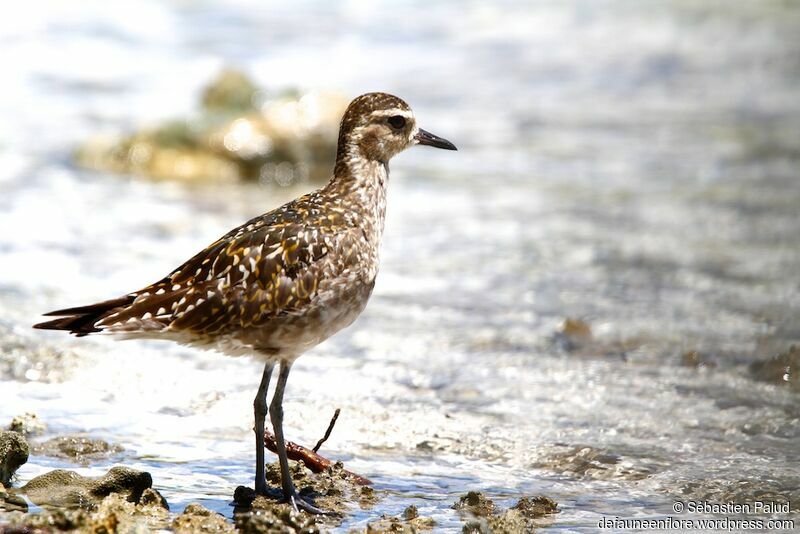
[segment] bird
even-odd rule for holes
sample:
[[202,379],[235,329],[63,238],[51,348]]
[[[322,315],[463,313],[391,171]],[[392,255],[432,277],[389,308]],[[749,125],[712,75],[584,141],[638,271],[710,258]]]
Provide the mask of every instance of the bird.
[[[62,330],[78,336],[109,334],[123,338],[165,339],[234,356],[248,355],[265,364],[253,404],[256,459],[254,484],[256,495],[270,495],[265,476],[264,429],[268,413],[273,427],[281,474],[281,499],[295,509],[314,514],[327,513],[296,491],[290,475],[283,428],[283,398],[290,371],[296,358],[353,322],[365,308],[376,282],[386,209],[390,159],[411,146],[422,145],[448,150],[458,150],[453,143],[418,127],[414,113],[406,102],[390,93],[374,92],[361,95],[348,104],[340,123],[335,163],[330,180],[322,187],[252,219],[222,236],[157,282],[114,299],[45,313],[58,318],[33,325],[38,329]],[[276,365],[279,369],[271,402],[267,406],[268,385]]]

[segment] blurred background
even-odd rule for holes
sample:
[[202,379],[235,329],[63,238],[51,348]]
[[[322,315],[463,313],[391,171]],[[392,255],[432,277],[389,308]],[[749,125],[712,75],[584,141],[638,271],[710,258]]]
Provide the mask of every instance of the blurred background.
[[89,436],[120,445],[123,451],[78,466],[73,459],[34,454],[18,473],[20,483],[58,466],[98,475],[117,463],[147,470],[176,513],[193,500],[228,516],[233,487],[252,483],[251,405],[261,365],[164,343],[82,338],[30,330],[41,312],[116,296],[155,281],[192,254],[241,222],[325,183],[340,115],[348,100],[367,91],[388,91],[410,102],[422,127],[456,143],[459,153],[414,148],[393,161],[381,272],[371,303],[356,324],[297,361],[285,403],[288,439],[311,445],[321,436],[335,407],[343,412],[323,452],[373,480],[380,497],[374,507],[354,507],[338,529],[361,528],[382,514],[398,515],[411,503],[443,529],[461,530],[462,519],[450,506],[468,490],[481,491],[503,509],[525,495],[547,495],[561,509],[542,528],[592,531],[603,516],[665,517],[677,498],[717,502],[800,501],[800,374],[800,181],[800,10],[794,2],[587,1],[533,2],[389,2],[147,1],[127,2],[32,0],[0,20],[3,91],[0,108],[0,425],[31,411],[47,426],[41,440],[63,435]]

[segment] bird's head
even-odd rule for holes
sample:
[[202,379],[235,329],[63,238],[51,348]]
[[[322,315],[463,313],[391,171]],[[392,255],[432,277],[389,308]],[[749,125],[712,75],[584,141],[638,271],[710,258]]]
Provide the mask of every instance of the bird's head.
[[340,154],[356,155],[384,163],[405,149],[417,144],[450,150],[457,150],[455,146],[450,142],[419,128],[414,115],[408,104],[398,97],[384,93],[376,92],[362,95],[352,101],[345,112],[340,127],[338,147]]

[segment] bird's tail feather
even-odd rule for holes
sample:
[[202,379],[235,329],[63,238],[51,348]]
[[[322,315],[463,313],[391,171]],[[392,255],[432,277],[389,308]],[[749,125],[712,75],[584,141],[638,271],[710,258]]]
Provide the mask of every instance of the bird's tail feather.
[[60,318],[32,325],[35,329],[66,330],[80,337],[103,330],[94,325],[99,321],[121,307],[127,306],[135,300],[135,295],[128,295],[121,297],[89,305],[47,312],[44,316],[60,316]]

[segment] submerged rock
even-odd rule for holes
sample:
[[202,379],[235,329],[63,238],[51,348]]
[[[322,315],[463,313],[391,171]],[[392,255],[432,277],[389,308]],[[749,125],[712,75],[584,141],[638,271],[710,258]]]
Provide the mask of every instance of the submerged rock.
[[715,362],[706,354],[703,353],[696,350],[690,350],[685,352],[681,356],[681,365],[686,367],[699,368],[712,368],[716,366]]
[[593,338],[593,334],[590,324],[584,320],[573,318],[566,318],[559,329],[553,336],[553,342],[563,350],[570,352],[583,348],[591,342]]
[[750,371],[753,377],[758,380],[787,386],[796,391],[800,391],[800,346],[792,345],[788,350],[768,360],[764,361],[755,362],[750,365]]
[[594,334],[591,324],[581,319],[573,318],[566,318],[557,330],[550,336],[550,342],[557,350],[579,356],[597,357],[598,356],[627,358],[628,353],[642,346],[642,341],[636,338],[622,339],[602,339]]
[[370,534],[397,533],[411,534],[422,531],[431,530],[435,526],[435,522],[432,518],[424,517],[420,517],[416,505],[411,505],[404,510],[402,517],[384,515],[377,521],[368,523],[365,533]]
[[463,533],[499,533],[521,534],[531,532],[537,528],[550,524],[552,520],[552,515],[558,512],[557,503],[553,500],[545,496],[523,497],[510,509],[500,512],[496,508],[494,502],[479,492],[470,491],[452,506],[458,510],[464,521]]
[[40,420],[36,414],[31,412],[26,412],[25,414],[14,417],[8,427],[8,430],[19,433],[27,437],[42,434],[47,426]]
[[0,431],[0,484],[4,486],[9,485],[11,478],[19,467],[28,461],[29,454],[29,447],[23,435],[17,432],[9,431]]
[[685,482],[678,487],[679,494],[687,498],[698,501],[706,501],[710,503],[752,503],[757,501],[785,506],[788,501],[788,512],[795,514],[800,512],[800,486],[797,477],[792,480],[784,482],[762,478],[733,480],[715,479],[709,477]]
[[545,450],[532,466],[575,477],[600,480],[620,479],[625,480],[640,480],[648,477],[662,469],[663,465],[653,459],[634,458],[624,457],[618,454],[588,446],[578,446],[560,445]]
[[112,468],[102,477],[84,477],[73,471],[61,470],[54,470],[34,478],[18,490],[18,493],[24,494],[34,503],[40,506],[76,507],[92,509],[103,499],[112,494],[119,494],[130,502],[139,503],[145,491],[152,487],[152,478],[149,473],[125,467],[118,466]]
[[34,447],[34,453],[43,455],[87,463],[89,460],[105,458],[124,450],[121,446],[112,444],[100,439],[81,436],[60,436],[51,439]]
[[491,516],[495,511],[495,506],[492,500],[487,498],[483,493],[475,491],[469,491],[466,495],[462,496],[453,506],[454,509],[463,512],[467,512],[476,516]]
[[197,532],[217,532],[222,533],[235,531],[234,525],[229,522],[221,515],[208,509],[197,503],[190,503],[184,510],[182,514],[176,517],[171,523],[171,527],[176,533],[183,534],[189,534]]
[[201,181],[222,181],[253,180],[284,186],[306,181],[324,181],[329,178],[335,154],[339,121],[348,101],[339,93],[314,92],[278,95],[258,101],[264,92],[242,73],[227,69],[203,91],[201,113],[188,119],[168,121],[162,125],[118,138],[102,138],[91,140],[78,149],[75,156],[78,164],[91,169],[134,174],[160,180]]
[[517,504],[511,508],[518,511],[524,516],[528,518],[533,519],[558,512],[558,504],[550,498],[545,496],[538,496],[534,497],[524,497],[519,500]]

